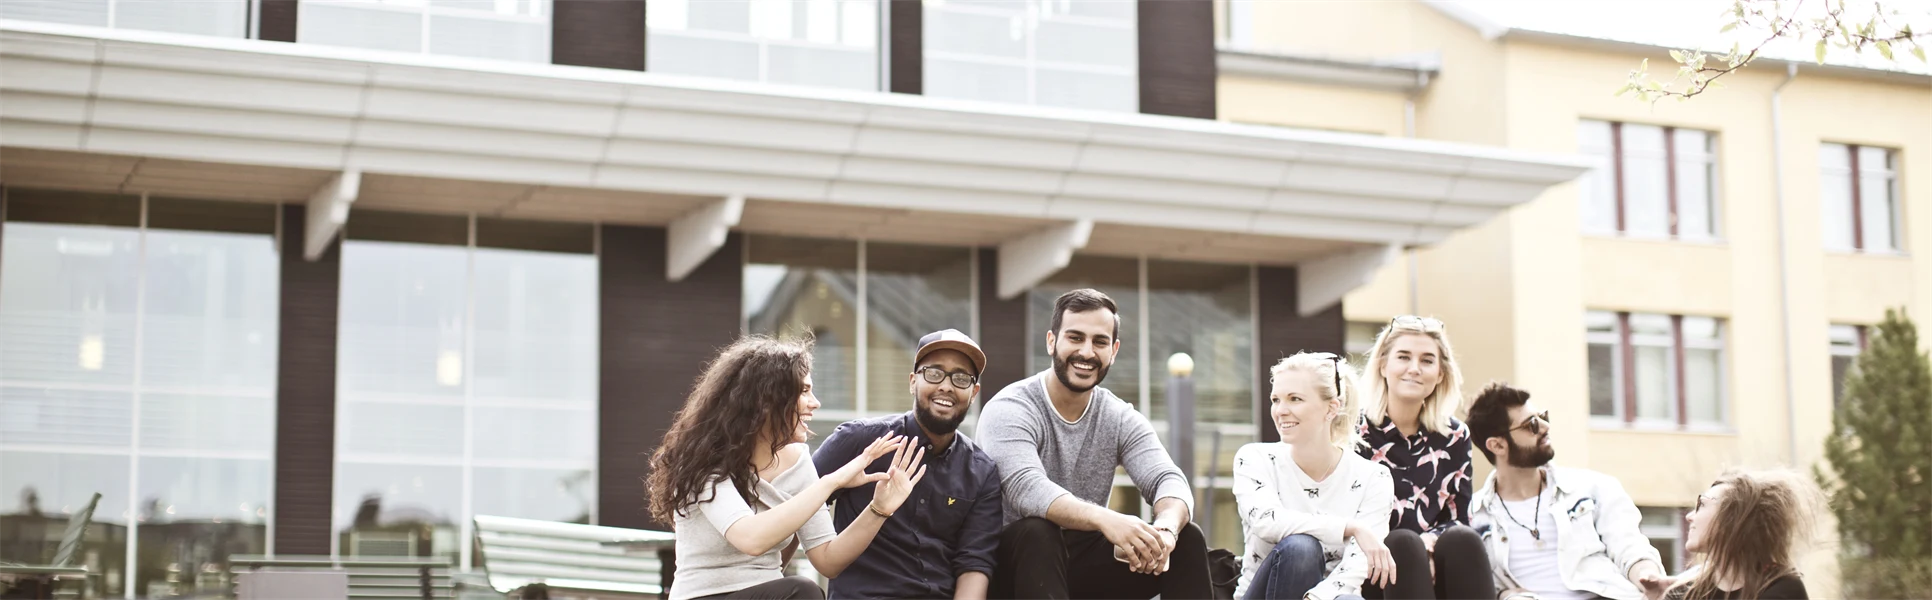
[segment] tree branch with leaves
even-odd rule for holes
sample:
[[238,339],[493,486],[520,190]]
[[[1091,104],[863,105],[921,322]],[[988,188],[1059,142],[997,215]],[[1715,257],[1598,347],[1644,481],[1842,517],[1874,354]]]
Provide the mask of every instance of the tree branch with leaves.
[[[1822,14],[1816,4],[1807,16],[1805,0],[1738,0],[1722,15],[1728,20],[1719,31],[1756,42],[1748,48],[1734,40],[1728,52],[1718,53],[1694,49],[1670,50],[1670,56],[1677,64],[1676,74],[1668,82],[1657,79],[1649,71],[1648,58],[1629,74],[1625,85],[1616,92],[1618,96],[1634,92],[1637,99],[1650,102],[1673,97],[1682,101],[1719,86],[1715,82],[1763,57],[1774,44],[1812,45],[1814,60],[1822,65],[1832,48],[1857,54],[1873,49],[1886,60],[1898,60],[1894,50],[1904,49],[1923,63],[1927,61],[1926,44],[1932,42],[1932,13],[1906,15],[1878,0],[1863,0],[1849,7],[1846,0],[1815,0],[1822,5]],[[1921,21],[1921,31],[1914,31],[1913,20]]]

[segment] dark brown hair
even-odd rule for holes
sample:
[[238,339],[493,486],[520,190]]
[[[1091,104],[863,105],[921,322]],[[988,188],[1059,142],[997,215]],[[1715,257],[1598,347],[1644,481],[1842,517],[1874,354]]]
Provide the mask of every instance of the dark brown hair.
[[734,342],[709,363],[651,459],[647,490],[651,517],[667,526],[690,505],[712,499],[698,497],[717,478],[726,478],[749,503],[757,501],[752,488],[757,476],[752,460],[756,452],[774,454],[791,442],[798,422],[798,398],[804,391],[804,381],[811,371],[811,342],[784,341],[753,335]]
[[1742,584],[1736,597],[1746,600],[1756,600],[1771,583],[1783,576],[1795,573],[1795,549],[1804,544],[1811,532],[1814,516],[1820,507],[1819,494],[1810,482],[1795,473],[1780,470],[1751,472],[1733,470],[1722,474],[1712,486],[1727,486],[1722,496],[1714,504],[1699,507],[1713,512],[1703,519],[1701,546],[1693,563],[1703,567],[1696,576],[1679,584],[1686,600],[1699,600],[1729,597],[1716,586],[1721,578]]
[[1069,312],[1082,313],[1105,309],[1110,313],[1114,321],[1114,328],[1110,335],[1118,341],[1119,317],[1117,304],[1107,295],[1097,290],[1089,288],[1081,288],[1064,293],[1056,300],[1053,314],[1050,321],[1050,331],[1056,334],[1060,332],[1064,315]]
[[1508,411],[1512,408],[1523,406],[1531,396],[1527,391],[1512,387],[1503,382],[1492,382],[1483,389],[1469,406],[1466,424],[1473,444],[1493,465],[1497,463],[1494,453],[1486,447],[1486,441],[1493,437],[1508,437],[1514,425],[1510,421]]

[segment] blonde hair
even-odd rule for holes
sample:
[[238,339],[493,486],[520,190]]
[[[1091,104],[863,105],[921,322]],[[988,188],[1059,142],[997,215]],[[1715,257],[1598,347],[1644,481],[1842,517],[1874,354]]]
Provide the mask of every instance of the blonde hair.
[[1356,424],[1359,409],[1356,374],[1347,362],[1330,353],[1315,353],[1301,352],[1278,361],[1270,370],[1270,385],[1278,385],[1284,374],[1293,371],[1299,371],[1311,374],[1321,401],[1338,404],[1337,413],[1329,428],[1333,445],[1344,451],[1352,451],[1362,442]]
[[1367,360],[1362,379],[1363,414],[1371,426],[1379,426],[1387,414],[1388,386],[1383,374],[1393,342],[1402,335],[1424,335],[1436,342],[1439,350],[1439,369],[1441,376],[1434,392],[1424,398],[1418,421],[1423,429],[1440,433],[1449,430],[1451,417],[1461,410],[1464,400],[1461,388],[1462,377],[1444,326],[1438,319],[1406,317],[1397,317],[1381,331]]
[[1728,486],[1722,498],[1702,509],[1712,511],[1704,520],[1701,548],[1692,562],[1699,568],[1697,575],[1679,583],[1686,599],[1697,600],[1724,597],[1716,583],[1726,576],[1741,584],[1739,598],[1756,599],[1768,585],[1783,576],[1796,573],[1796,549],[1806,546],[1814,531],[1816,516],[1823,506],[1822,495],[1810,481],[1794,472],[1780,469],[1765,471],[1727,471],[1712,484]]

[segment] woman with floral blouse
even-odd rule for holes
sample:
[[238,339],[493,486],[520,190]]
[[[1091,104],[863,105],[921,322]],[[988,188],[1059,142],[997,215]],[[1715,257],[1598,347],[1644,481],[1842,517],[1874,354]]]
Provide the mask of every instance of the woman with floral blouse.
[[1362,591],[1370,599],[1495,598],[1489,563],[1480,536],[1468,527],[1468,507],[1472,493],[1471,442],[1467,428],[1452,415],[1462,407],[1461,376],[1441,320],[1401,315],[1380,333],[1361,376],[1363,408],[1359,434],[1366,444],[1359,451],[1362,456],[1391,470],[1397,499],[1390,517],[1390,532],[1385,542],[1397,563],[1397,580],[1385,586],[1366,585]]

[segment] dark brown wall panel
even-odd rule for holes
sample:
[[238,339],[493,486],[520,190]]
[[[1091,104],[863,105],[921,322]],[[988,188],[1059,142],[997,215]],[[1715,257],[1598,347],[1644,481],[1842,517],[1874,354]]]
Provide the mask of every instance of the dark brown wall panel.
[[599,311],[600,319],[599,516],[600,525],[668,530],[668,524],[653,523],[649,517],[644,485],[649,460],[707,361],[739,335],[742,297],[742,235],[733,233],[722,248],[681,282],[666,281],[666,229],[607,225],[601,227]]
[[1138,14],[1139,100],[1141,113],[1212,119],[1216,116],[1216,77],[1213,3],[1204,1],[1138,0],[1137,5]]
[[889,14],[890,28],[888,35],[890,43],[889,68],[891,93],[923,94],[923,0],[889,0]]
[[1026,300],[1025,295],[1009,300],[1001,300],[998,296],[998,253],[996,249],[979,249],[980,336],[977,340],[988,357],[988,367],[982,377],[982,399],[990,398],[1008,385],[1031,375],[1026,366],[1028,359]]
[[333,243],[319,260],[312,262],[303,259],[305,205],[290,205],[281,207],[283,213],[278,367],[274,513],[277,554],[329,554],[330,547],[336,408],[337,329],[340,275],[340,243]]
[[[1298,273],[1294,267],[1265,267],[1258,267],[1257,278],[1257,386],[1268,386],[1268,368],[1281,359],[1302,351],[1343,353],[1345,349],[1345,323],[1341,302],[1306,318],[1298,314]],[[1279,437],[1267,415],[1267,402],[1259,402],[1257,406],[1257,434],[1260,441],[1279,441]]]
[[297,42],[298,0],[260,0],[260,13],[258,23],[258,38],[267,41]]
[[554,0],[552,16],[552,63],[556,64],[642,71],[646,69],[646,0]]

